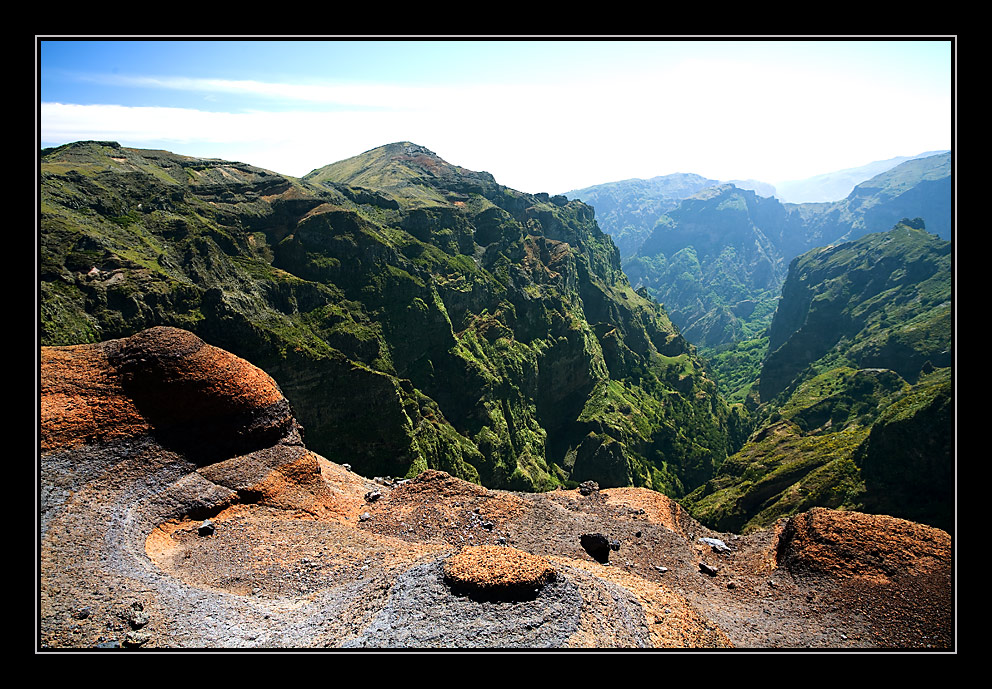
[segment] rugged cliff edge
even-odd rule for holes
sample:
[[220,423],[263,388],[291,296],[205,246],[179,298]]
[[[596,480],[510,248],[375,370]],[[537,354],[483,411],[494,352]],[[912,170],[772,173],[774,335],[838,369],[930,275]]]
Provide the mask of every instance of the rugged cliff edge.
[[816,506],[894,515],[953,532],[955,517],[955,441],[951,243],[927,232],[922,219],[904,219],[888,232],[865,235],[857,240],[810,251],[793,261],[770,332],[769,349],[757,386],[762,404],[755,413],[756,429],[740,451],[727,459],[714,477],[682,499],[682,504],[698,519],[712,527],[744,533]]
[[538,494],[491,490],[430,469],[409,480],[367,479],[306,449],[280,389],[268,374],[178,328],[154,328],[129,337],[95,344],[41,348],[39,647],[43,649],[266,648],[711,648],[871,648],[954,649],[951,540],[945,532],[899,519],[815,509],[745,537],[712,532],[692,520],[670,498],[643,488],[600,489],[592,484]]

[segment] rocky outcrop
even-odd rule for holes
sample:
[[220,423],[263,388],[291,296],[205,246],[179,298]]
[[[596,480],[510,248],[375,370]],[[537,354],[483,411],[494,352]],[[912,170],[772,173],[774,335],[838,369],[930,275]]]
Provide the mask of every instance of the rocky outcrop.
[[892,517],[851,512],[838,512],[822,508],[816,508],[788,520],[779,539],[777,556],[779,564],[798,574],[809,575],[831,575],[844,578],[865,577],[886,579],[919,576],[950,570],[952,562],[951,539],[945,531]]
[[557,576],[555,569],[545,558],[527,553],[507,546],[468,546],[444,561],[444,577],[455,590],[486,598],[510,600],[517,598],[532,598],[546,585],[554,581]]
[[[41,350],[39,650],[96,649],[495,648],[499,649],[632,648],[954,648],[946,534],[930,529],[925,539],[906,540],[921,527],[902,522],[865,531],[866,516],[817,511],[786,525],[781,540],[773,529],[746,538],[709,531],[688,517],[672,499],[645,489],[558,490],[541,494],[495,491],[431,469],[410,480],[366,479],[306,449],[275,381],[248,363],[181,330],[157,327],[122,340]],[[929,591],[925,632],[913,610],[892,607],[908,594],[898,573],[904,570]],[[836,584],[861,574],[879,551],[883,553],[885,581],[863,581],[851,599]],[[606,563],[593,558],[581,543],[587,534],[602,535],[612,555]],[[811,543],[832,542],[832,522],[849,534],[842,547],[816,549]],[[779,565],[801,575],[815,561],[819,577],[781,577]],[[856,606],[864,599],[876,603],[868,612]],[[866,545],[855,533],[873,536]]]

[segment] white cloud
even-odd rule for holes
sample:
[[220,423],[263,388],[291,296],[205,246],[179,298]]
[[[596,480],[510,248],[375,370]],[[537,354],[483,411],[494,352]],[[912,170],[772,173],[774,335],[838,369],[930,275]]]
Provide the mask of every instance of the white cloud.
[[[691,172],[722,179],[750,177],[770,182],[799,178],[900,155],[949,146],[950,118],[946,99],[922,97],[899,84],[878,83],[850,72],[842,76],[795,65],[699,58],[610,75],[606,82],[573,77],[526,84],[486,83],[414,86],[383,83],[292,83],[194,78],[115,77],[114,83],[196,93],[219,104],[229,94],[254,97],[254,111],[214,112],[189,108],[45,103],[40,107],[43,145],[86,139],[110,139],[130,146],[164,148],[191,155],[231,158],[297,176],[324,165],[392,141],[409,140],[429,147],[454,164],[490,171],[500,183],[526,191],[556,192],[624,178]],[[940,141],[920,137],[922,131],[933,131]]]

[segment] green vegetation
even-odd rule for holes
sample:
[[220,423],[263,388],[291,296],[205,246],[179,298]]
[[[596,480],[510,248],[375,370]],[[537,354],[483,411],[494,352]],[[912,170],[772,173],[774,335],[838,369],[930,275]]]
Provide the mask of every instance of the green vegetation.
[[709,477],[741,440],[739,414],[725,405],[698,358],[657,303],[630,288],[612,240],[598,229],[589,206],[560,197],[523,194],[498,185],[488,174],[459,169],[414,143],[393,144],[318,170],[299,181],[242,164],[124,148],[112,143],[84,142],[46,151],[42,159],[41,274],[42,344],[65,344],[121,337],[153,325],[180,326],[262,367],[276,379],[303,425],[308,446],[367,475],[411,475],[430,467],[495,487],[540,491],[598,476],[603,485],[644,485],[679,495]]
[[922,221],[903,221],[889,232],[873,234],[848,243],[809,252],[795,261],[783,289],[783,299],[769,332],[769,354],[763,368],[759,389],[762,401],[768,401],[793,387],[797,380],[837,366],[851,366],[859,368],[889,367],[911,382],[915,382],[924,363],[943,368],[951,364],[950,306],[951,302],[950,242],[941,240],[925,231]]
[[[950,244],[926,232],[921,221],[903,221],[889,232],[869,235],[849,243],[811,251],[793,262],[767,342],[770,351],[762,365],[759,384],[749,394],[756,430],[740,452],[728,458],[715,476],[686,497],[684,504],[694,516],[710,526],[731,531],[747,531],[768,526],[776,519],[816,505],[885,513],[951,529],[953,524],[953,440],[951,406]],[[736,372],[726,361],[730,348],[714,358],[714,370]]]
[[720,392],[730,403],[743,403],[752,391],[752,386],[759,377],[762,363],[767,353],[768,341],[767,335],[725,344],[710,348],[701,348],[700,353],[707,361],[717,382]]
[[[318,170],[299,181],[243,164],[125,148],[106,142],[82,142],[44,152],[41,163],[39,328],[43,345],[76,344],[125,336],[154,325],[179,326],[260,366],[272,375],[291,402],[311,448],[366,475],[410,476],[431,467],[489,486],[534,492],[596,479],[601,486],[642,485],[682,499],[693,515],[715,529],[749,530],[815,505],[882,511],[943,526],[949,522],[951,446],[951,339],[950,246],[915,222],[802,254],[785,273],[787,249],[825,235],[822,208],[788,208],[731,187],[718,187],[670,210],[626,265],[640,285],[635,291],[623,272],[620,253],[583,202],[507,190],[486,174],[464,170],[411,143],[393,144]],[[900,178],[872,196],[878,209],[917,187]],[[792,235],[785,228],[809,228],[817,218],[816,233]]]

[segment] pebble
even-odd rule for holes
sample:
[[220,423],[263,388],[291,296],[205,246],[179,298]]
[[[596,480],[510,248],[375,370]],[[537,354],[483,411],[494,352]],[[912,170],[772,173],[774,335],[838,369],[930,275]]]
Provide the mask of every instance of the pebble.
[[704,573],[710,576],[716,576],[718,572],[718,569],[704,562],[699,562],[699,570]]

